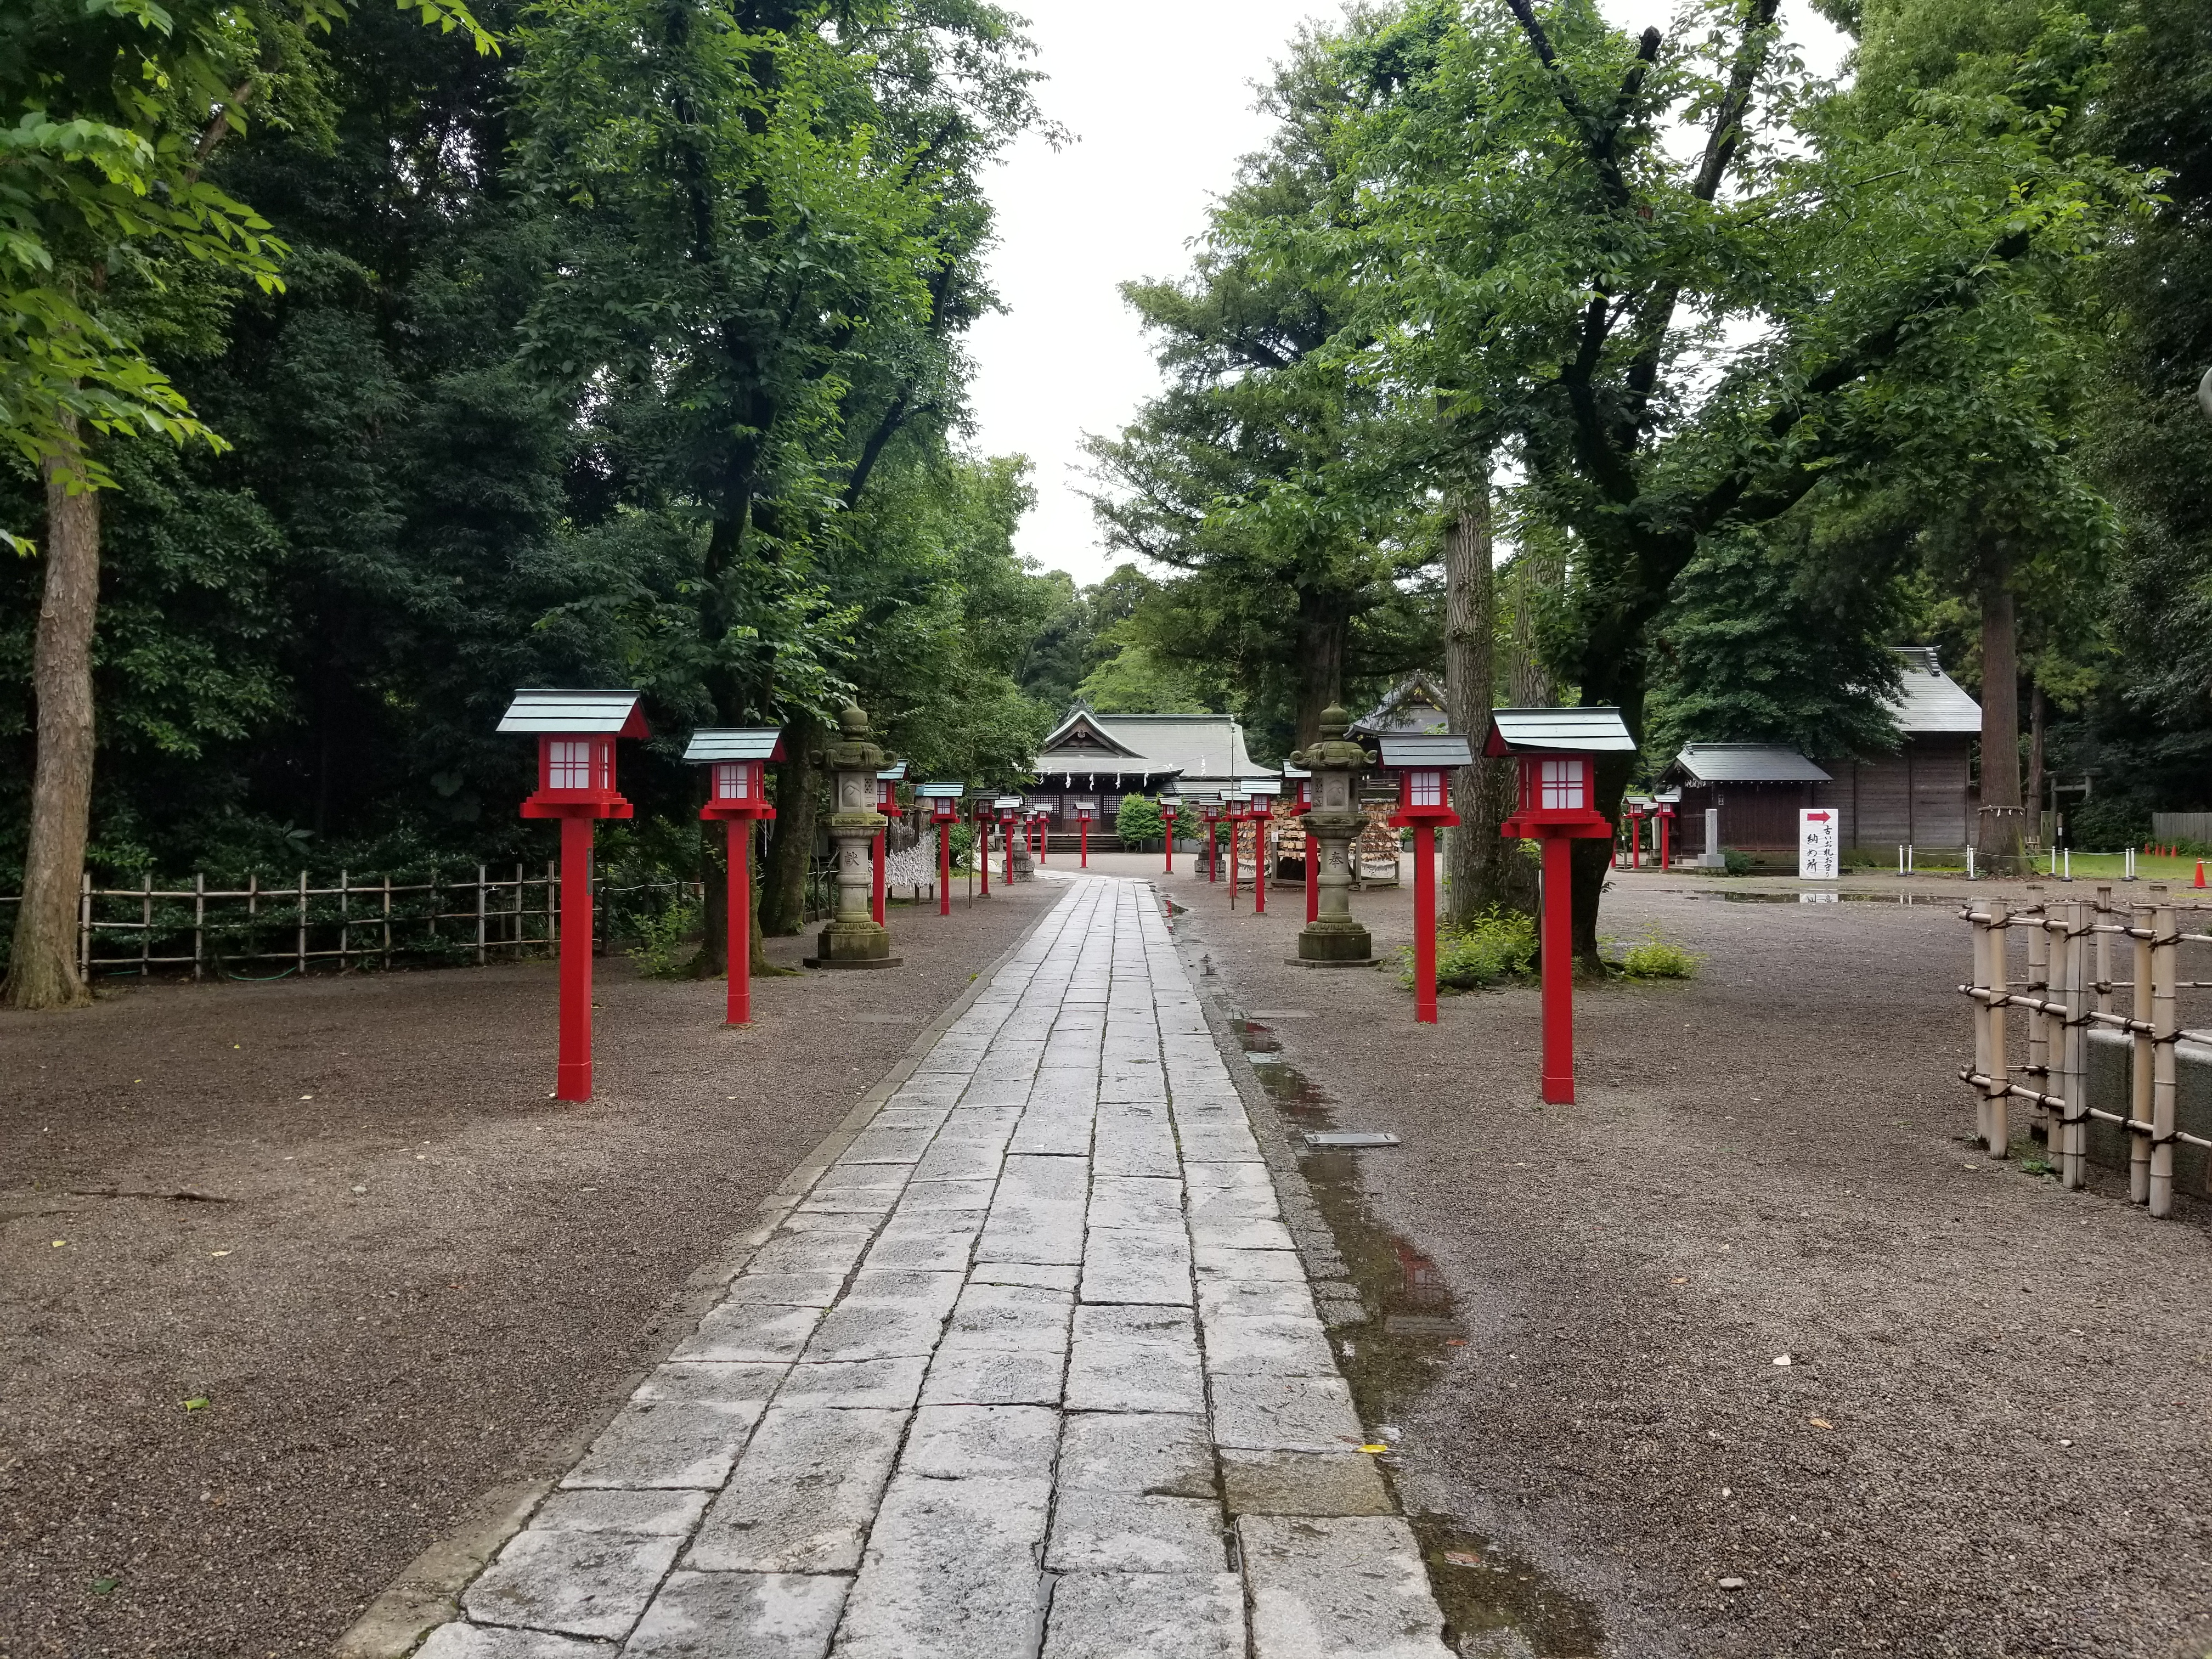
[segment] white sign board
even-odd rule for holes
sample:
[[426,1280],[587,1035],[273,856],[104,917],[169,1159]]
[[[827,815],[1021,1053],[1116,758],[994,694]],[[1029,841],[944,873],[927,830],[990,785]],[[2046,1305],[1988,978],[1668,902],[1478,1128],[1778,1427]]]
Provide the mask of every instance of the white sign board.
[[1832,880],[1839,878],[1838,814],[1833,808],[1800,809],[1799,878]]

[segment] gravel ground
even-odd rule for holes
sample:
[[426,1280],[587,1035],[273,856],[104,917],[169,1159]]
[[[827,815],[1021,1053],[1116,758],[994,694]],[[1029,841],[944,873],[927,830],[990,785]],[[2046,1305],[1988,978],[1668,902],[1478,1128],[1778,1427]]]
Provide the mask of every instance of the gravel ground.
[[[0,1655],[228,1659],[324,1651],[375,1594],[488,1488],[560,1467],[560,1444],[673,1334],[660,1324],[691,1272],[715,1258],[767,1194],[921,1033],[1063,890],[1038,883],[940,918],[893,911],[905,969],[758,981],[751,1030],[723,1028],[721,983],[641,981],[619,957],[599,963],[596,1100],[561,1107],[551,1102],[554,969],[542,964],[252,986],[157,986],[114,994],[82,1014],[0,1017]],[[772,940],[771,956],[794,963],[811,940]]]
[[[1948,904],[1716,902],[1758,885],[1649,873],[1617,878],[1606,931],[1632,938],[1650,927],[1707,956],[1692,982],[1590,987],[1578,995],[1579,1104],[1538,1105],[1538,1002],[1533,988],[1445,998],[1440,1026],[1420,1028],[1392,974],[1288,968],[1302,896],[1278,890],[1267,918],[1228,913],[1224,890],[1177,876],[1176,931],[1218,999],[1272,1029],[1253,1036],[1333,1100],[1335,1122],[1402,1135],[1401,1149],[1310,1162],[1352,1170],[1378,1227],[1344,1252],[1404,1276],[1396,1306],[1445,1311],[1419,1364],[1374,1370],[1365,1356],[1407,1346],[1377,1322],[1348,1331],[1363,1406],[1393,1416],[1400,1492],[1443,1547],[1501,1552],[1474,1594],[1453,1594],[1457,1566],[1431,1553],[1441,1596],[1476,1612],[1463,1651],[1489,1656],[2069,1655],[2194,1659],[2212,1650],[2212,1522],[2206,1501],[2207,1206],[2184,1199],[2174,1222],[2153,1222],[2100,1182],[2076,1195],[1965,1146],[1972,1101],[1953,1075],[1969,1051],[1966,931]],[[1354,898],[1385,953],[1408,938],[1409,895],[1383,890]]]

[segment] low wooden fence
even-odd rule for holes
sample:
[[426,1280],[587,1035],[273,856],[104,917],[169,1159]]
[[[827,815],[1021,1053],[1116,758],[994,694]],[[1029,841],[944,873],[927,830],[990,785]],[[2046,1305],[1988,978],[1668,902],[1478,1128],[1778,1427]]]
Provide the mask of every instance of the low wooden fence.
[[[88,872],[79,898],[78,968],[86,977],[189,971],[190,977],[280,977],[319,967],[391,969],[397,959],[441,964],[478,963],[549,952],[560,939],[558,867],[550,862],[539,874],[518,863],[508,876],[477,865],[471,878],[434,870],[414,880],[339,872],[335,884],[315,884],[305,870],[292,881],[264,884],[257,873],[241,887],[210,886],[204,873],[189,886],[157,886],[149,872],[137,888],[97,888]],[[593,884],[597,931],[602,939],[633,931],[638,915],[702,896],[700,884],[668,879],[625,882],[618,878]],[[275,975],[240,972],[281,963]]]
[[[2189,1034],[2181,1028],[2181,992],[2212,988],[2212,980],[2181,978],[2182,946],[2212,945],[2212,933],[2185,930],[2184,921],[2203,927],[2212,907],[2173,904],[2163,887],[2153,886],[2120,908],[2104,888],[2096,900],[2052,901],[2014,909],[1999,898],[1976,898],[1960,915],[1973,928],[1973,984],[1960,988],[1975,1004],[1975,1059],[1960,1075],[1980,1097],[1976,1138],[1995,1156],[2005,1156],[2010,1139],[2009,1102],[2027,1101],[2063,1187],[2077,1189],[2086,1182],[2091,1124],[2108,1124],[2125,1138],[2130,1198],[2161,1218],[2172,1212],[2176,1146],[2212,1150],[2212,1138],[2185,1132],[2178,1124],[2177,1050]],[[2124,1035],[2128,1045],[2125,1097],[2107,1109],[2091,1103],[2091,1032],[2100,1029]],[[2025,1014],[2025,1055],[2016,1065],[2010,1042],[2013,1010]],[[2022,936],[2022,971],[2016,973],[2009,940]],[[2124,951],[2129,976],[2114,977]],[[2122,992],[2129,1002],[2125,1013],[2113,1006]]]

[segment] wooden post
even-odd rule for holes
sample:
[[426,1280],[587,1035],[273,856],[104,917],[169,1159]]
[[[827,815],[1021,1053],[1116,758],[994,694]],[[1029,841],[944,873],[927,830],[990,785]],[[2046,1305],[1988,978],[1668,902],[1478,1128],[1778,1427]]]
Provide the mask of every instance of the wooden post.
[[382,971],[390,972],[392,890],[391,878],[388,871],[382,873],[381,965]]
[[142,881],[141,967],[140,973],[142,979],[148,977],[149,973],[152,912],[152,879],[149,869],[143,873]]
[[[2130,1046],[2129,1119],[2142,1128],[2130,1130],[2130,1197],[2134,1203],[2147,1204],[2149,1192],[2153,1084],[2156,1048],[2149,1029],[2134,1031]],[[2154,914],[2148,904],[2138,902],[2131,912],[2134,990],[2130,1000],[2130,1018],[2146,1027],[2153,1026],[2158,1016],[2153,992]]]
[[339,951],[340,971],[342,975],[349,969],[349,872],[342,867],[339,878],[338,895],[340,899]]
[[486,940],[487,883],[487,866],[480,863],[477,868],[476,890],[477,932],[476,951],[477,965],[484,965],[487,960]]
[[750,1024],[750,850],[754,819],[726,818],[726,1024],[741,1025]]
[[[2049,999],[2051,988],[2049,967],[2050,941],[2046,928],[2048,906],[2039,904],[2029,912],[2033,919],[2027,938],[2027,990],[2038,1003]],[[2047,1014],[2039,1006],[2029,1008],[2027,1022],[2027,1074],[2035,1079],[2039,1091],[2051,1092]],[[2044,1129],[2046,1158],[2055,1158],[2057,1149],[2051,1127],[2053,1118],[2048,1109],[2038,1103],[2034,1109],[2034,1121]]]
[[526,927],[525,907],[525,866],[519,860],[515,866],[514,891],[513,908],[514,922],[514,940],[517,952],[513,960],[519,962],[522,960],[522,946],[526,941]]
[[2112,974],[2113,963],[2112,935],[2104,929],[2112,917],[2112,889],[2108,885],[2098,887],[2094,923],[2096,927],[2094,954],[2096,978],[2094,1007],[2096,1012],[2107,1014],[2112,1012]]
[[196,981],[201,979],[203,974],[205,901],[204,872],[197,872],[195,878],[195,903],[193,967],[193,977]]
[[2171,1212],[2173,1185],[2173,1137],[2176,1129],[2177,1081],[2176,1073],[2178,950],[2176,913],[2166,902],[2166,889],[2162,885],[2149,890],[2156,908],[2153,923],[2156,939],[2152,948],[2154,1070],[2151,1109],[2152,1136],[2148,1188],[2148,1208],[2151,1216],[2163,1218]]
[[308,904],[308,872],[302,869],[299,873],[295,943],[297,971],[303,978],[307,969],[307,942]]
[[2003,1004],[2008,981],[2007,907],[2001,899],[1990,899],[1984,907],[1989,917],[1986,982],[1991,996],[1986,1010],[1987,1055],[1984,1072],[1992,1081],[1983,1136],[1991,1157],[2002,1158],[2008,1154],[2009,1143],[2009,1097],[2004,1091],[2010,1083],[2008,1048],[2008,1011]]
[[77,884],[76,919],[76,977],[88,985],[92,984],[92,871],[87,870]]
[[2059,906],[2062,926],[2056,938],[2063,955],[2057,966],[2062,984],[2064,1024],[2062,1037],[2063,1079],[2060,1090],[2063,1115],[2060,1170],[2061,1186],[2067,1190],[2079,1189],[2086,1181],[2086,1150],[2089,937],[2087,931],[2089,907],[2076,899]]

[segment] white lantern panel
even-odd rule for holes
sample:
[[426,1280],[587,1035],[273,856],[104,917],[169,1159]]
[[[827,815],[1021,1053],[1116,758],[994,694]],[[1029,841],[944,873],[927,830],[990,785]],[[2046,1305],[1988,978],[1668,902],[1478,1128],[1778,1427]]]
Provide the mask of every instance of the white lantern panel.
[[1541,806],[1546,810],[1583,809],[1588,806],[1584,763],[1576,759],[1547,759],[1540,763]]

